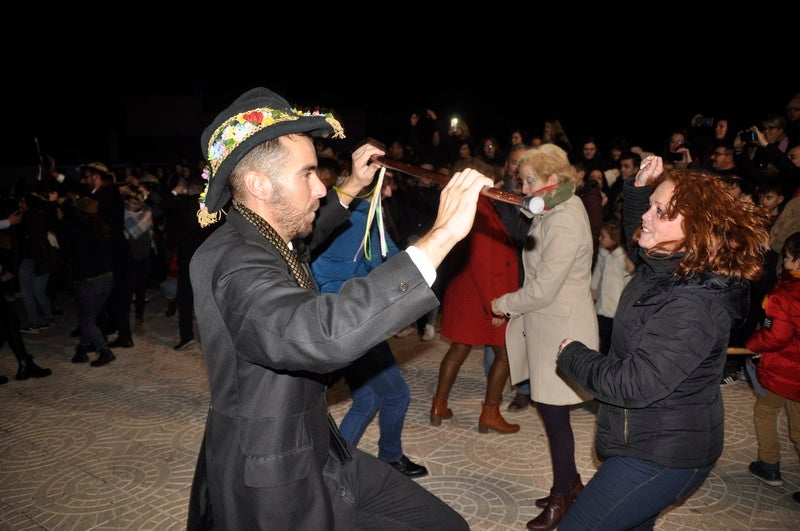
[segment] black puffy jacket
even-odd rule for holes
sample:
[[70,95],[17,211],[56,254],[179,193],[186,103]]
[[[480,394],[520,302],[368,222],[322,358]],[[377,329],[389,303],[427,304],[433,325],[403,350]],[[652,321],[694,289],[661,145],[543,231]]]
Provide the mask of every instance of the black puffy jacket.
[[681,255],[660,259],[647,257],[643,251],[639,254],[643,261],[622,294],[615,319],[609,355],[605,356],[577,342],[567,345],[558,360],[558,367],[599,401],[596,453],[601,460],[614,456],[634,457],[672,468],[700,467],[714,463],[722,453],[724,432],[724,413],[720,384],[731,327],[742,324],[748,308],[748,281],[711,274],[696,275],[688,279],[673,274]]

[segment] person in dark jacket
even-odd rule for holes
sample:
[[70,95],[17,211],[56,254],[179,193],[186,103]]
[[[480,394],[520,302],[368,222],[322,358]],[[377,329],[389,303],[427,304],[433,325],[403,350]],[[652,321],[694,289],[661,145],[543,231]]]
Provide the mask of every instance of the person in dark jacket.
[[97,202],[97,216],[110,227],[109,237],[103,243],[110,259],[113,276],[113,284],[102,313],[107,314],[108,323],[104,332],[109,335],[117,331],[117,337],[107,345],[111,348],[130,348],[134,347],[130,322],[132,269],[133,257],[124,231],[125,203],[113,172],[102,162],[91,162],[80,166],[84,181],[91,190],[90,197]]
[[178,276],[176,298],[178,318],[179,342],[174,346],[174,350],[184,350],[194,345],[194,317],[193,306],[194,302],[189,269],[190,260],[197,249],[207,237],[212,229],[201,227],[197,217],[197,206],[200,195],[204,188],[204,181],[199,178],[191,178],[187,181],[181,178],[174,189],[163,199],[162,208],[166,217],[168,229],[175,237],[176,245]]
[[69,270],[74,284],[75,309],[79,323],[79,342],[71,359],[71,363],[83,363],[89,361],[88,352],[97,351],[98,355],[89,365],[99,367],[107,364],[116,359],[98,321],[104,322],[99,316],[111,293],[113,285],[113,267],[107,244],[111,234],[111,226],[99,217],[99,203],[90,197],[81,197],[75,201],[73,206],[65,210],[58,236],[64,247]]
[[560,343],[557,367],[599,401],[595,450],[602,465],[574,502],[559,526],[559,531],[579,529],[652,529],[661,511],[689,495],[702,483],[723,451],[724,407],[719,386],[731,329],[742,324],[748,309],[748,283],[763,274],[762,250],[768,240],[766,212],[755,205],[732,198],[716,175],[679,168],[664,172],[660,157],[647,157],[635,178],[625,183],[623,190],[626,215],[638,209],[641,215],[622,219],[640,247],[641,264],[623,291],[614,320],[609,354],[605,355],[569,338]]
[[388,463],[347,444],[327,410],[326,388],[331,372],[343,368],[439,303],[431,287],[444,256],[469,232],[474,220],[479,191],[493,182],[472,168],[455,174],[443,190],[437,221],[430,231],[365,276],[348,279],[337,293],[320,294],[305,265],[312,251],[349,217],[348,205],[380,167],[372,158],[385,152],[367,143],[353,150],[351,173],[334,189],[327,190],[316,174],[317,158],[311,136],[332,135],[342,139],[345,131],[331,114],[299,113],[283,98],[261,86],[242,94],[203,131],[201,146],[210,166],[207,191],[202,194],[201,222],[215,221],[225,207],[225,222],[200,245],[189,264],[200,341],[209,377],[210,405],[190,498],[187,529],[413,529],[468,530],[468,523],[454,509]]
[[[40,378],[48,376],[53,372],[48,368],[42,368],[34,362],[32,356],[28,353],[20,331],[20,324],[16,312],[3,295],[0,295],[0,348],[7,343],[18,362],[18,369],[15,379],[20,380],[31,378]],[[13,225],[19,224],[22,218],[21,212],[15,211],[4,218],[0,219],[0,230],[6,229]],[[8,273],[0,262],[0,285],[11,279],[2,280]],[[0,375],[0,385],[8,383],[8,377]]]
[[54,229],[55,221],[55,211],[48,200],[38,193],[27,193],[19,202],[20,211],[23,212],[22,222],[16,227],[18,234],[20,261],[18,266],[19,284],[28,325],[20,330],[24,333],[35,333],[53,326],[54,322],[52,305],[46,291],[50,275],[58,271],[63,265],[58,252],[50,243],[48,233]]

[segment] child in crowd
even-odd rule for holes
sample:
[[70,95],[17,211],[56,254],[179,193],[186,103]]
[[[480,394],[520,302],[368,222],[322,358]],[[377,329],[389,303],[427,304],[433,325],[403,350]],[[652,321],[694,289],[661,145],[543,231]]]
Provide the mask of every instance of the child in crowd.
[[775,219],[779,215],[784,205],[785,197],[782,183],[778,181],[760,184],[756,189],[756,193],[759,205],[767,209],[771,216]]
[[621,293],[631,277],[634,266],[622,244],[623,239],[621,224],[615,219],[611,219],[604,222],[600,232],[598,258],[592,274],[591,289],[595,304],[599,327],[600,346],[599,351],[604,354],[608,353],[614,316]]
[[[761,354],[756,371],[758,383],[764,388],[764,395],[757,394],[754,410],[754,421],[758,447],[758,459],[749,465],[750,473],[765,484],[779,487],[783,482],[780,472],[780,449],[778,439],[777,416],[785,407],[789,417],[790,437],[800,457],[800,344],[797,339],[800,335],[800,232],[795,232],[785,240],[783,248],[783,272],[779,281],[764,300],[765,317],[762,326],[749,337],[746,343],[748,349]],[[800,502],[800,491],[793,494],[794,501]]]

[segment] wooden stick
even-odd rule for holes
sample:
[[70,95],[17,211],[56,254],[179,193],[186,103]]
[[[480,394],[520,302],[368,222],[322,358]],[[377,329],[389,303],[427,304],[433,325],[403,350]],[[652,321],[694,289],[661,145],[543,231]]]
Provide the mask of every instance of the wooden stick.
[[[430,182],[434,182],[445,185],[449,182],[449,177],[440,173],[415,166],[381,156],[379,157],[374,157],[373,160],[378,162],[387,168],[399,171],[420,179]],[[500,189],[486,186],[480,192],[480,194],[495,200],[525,208],[525,201],[526,197],[508,192]]]

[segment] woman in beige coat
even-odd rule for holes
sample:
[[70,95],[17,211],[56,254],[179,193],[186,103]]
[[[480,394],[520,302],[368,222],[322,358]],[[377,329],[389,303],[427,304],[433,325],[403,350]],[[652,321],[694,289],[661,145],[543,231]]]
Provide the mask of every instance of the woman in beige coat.
[[[580,337],[582,341],[596,349],[599,345],[597,321],[590,290],[593,244],[588,216],[581,200],[574,194],[534,218],[523,253],[524,283],[520,289],[495,299],[492,304],[493,313],[509,318],[506,334],[506,342],[513,383],[530,377],[532,397],[542,418],[547,433],[553,469],[553,484],[549,496],[536,501],[537,506],[544,509],[541,514],[527,524],[528,529],[554,529],[583,486],[575,464],[574,439],[569,417],[571,406],[590,400],[590,396],[562,376],[556,369],[557,350],[563,337]],[[574,182],[575,175],[565,151],[553,144],[544,144],[526,151],[519,163],[519,172],[524,184],[523,193],[530,195],[564,183]]]

